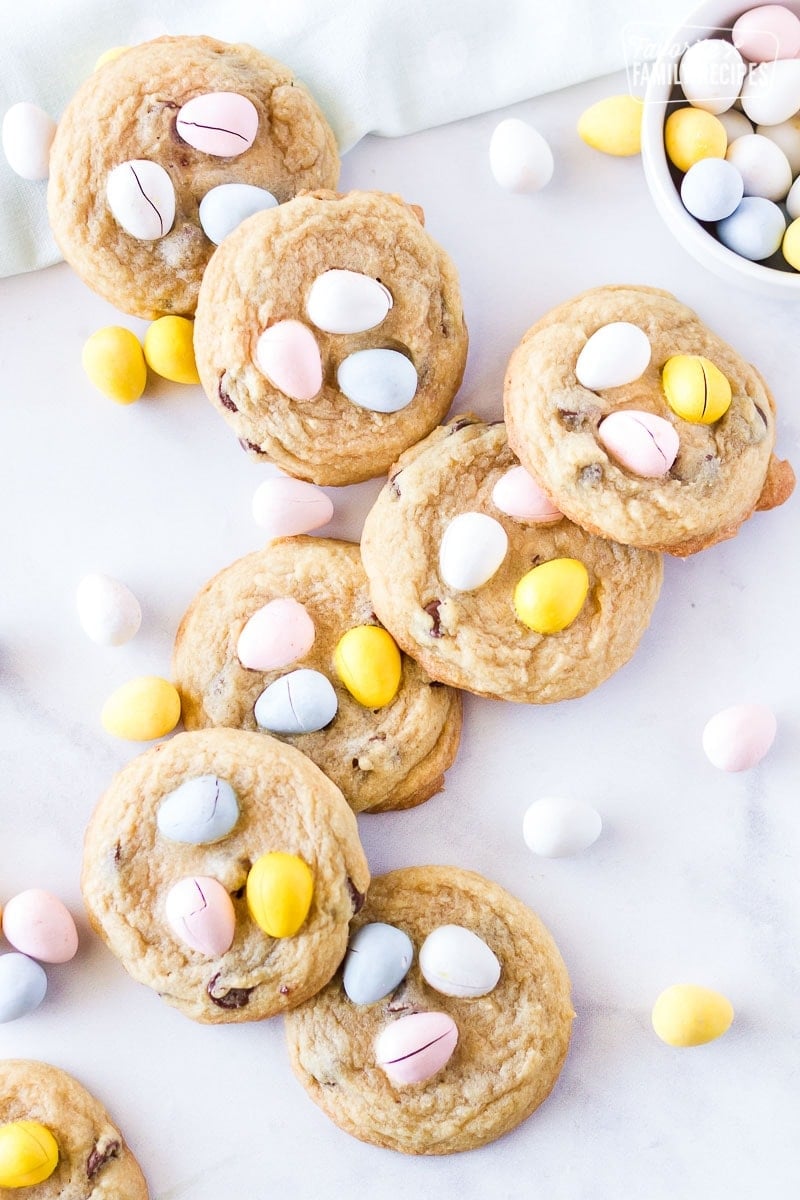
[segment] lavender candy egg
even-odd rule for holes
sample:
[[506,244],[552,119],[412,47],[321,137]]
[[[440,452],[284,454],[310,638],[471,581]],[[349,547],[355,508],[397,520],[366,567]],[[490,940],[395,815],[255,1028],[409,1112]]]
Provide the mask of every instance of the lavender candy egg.
[[501,972],[500,962],[487,943],[471,930],[457,925],[443,925],[434,929],[426,938],[419,951],[420,970],[427,983],[442,994],[460,998],[474,998],[485,995],[494,989],[499,980]]
[[171,178],[162,166],[149,160],[130,160],[117,166],[109,173],[106,183],[106,197],[110,210],[118,223],[125,231],[138,240],[157,240],[169,233],[174,222],[176,207],[175,193]]
[[187,780],[164,798],[159,806],[156,819],[159,832],[171,841],[194,845],[206,845],[214,843],[226,837],[238,822],[240,811],[236,793],[228,782],[213,775],[204,775]]
[[207,957],[215,958],[227,952],[233,941],[235,930],[235,913],[230,896],[220,882],[211,877],[187,877],[175,884],[168,892],[165,903],[165,913],[168,924],[179,939],[191,948]]
[[660,478],[670,470],[678,454],[679,438],[677,431],[667,420],[646,412],[634,410],[621,410],[610,414],[599,424],[597,438],[614,460],[632,473],[644,478]]
[[264,480],[255,491],[252,502],[253,517],[257,524],[266,531],[268,538],[291,536],[312,531],[328,523],[334,515],[333,501],[318,487],[310,483],[282,476]]
[[176,129],[181,138],[195,149],[216,157],[237,157],[251,147],[258,131],[258,113],[252,102],[244,96],[230,92],[215,92],[195,97],[182,106],[177,115]]
[[47,991],[47,977],[45,971],[37,962],[21,953],[9,953],[0,956],[0,1024],[12,1021],[24,1016],[33,1011],[42,1003]]
[[727,248],[752,261],[764,260],[779,249],[786,229],[786,221],[779,207],[773,202],[762,197],[745,197],[730,216],[718,222],[716,228],[718,238]]
[[575,371],[579,383],[587,389],[596,391],[620,386],[634,381],[642,375],[650,362],[651,350],[649,340],[642,329],[630,322],[613,322],[599,328],[588,338],[577,359]]
[[741,175],[733,164],[722,159],[708,158],[694,163],[685,175],[681,185],[681,199],[688,212],[700,221],[717,221],[729,216],[737,207],[743,197],[744,183]]
[[351,939],[344,962],[342,983],[348,997],[354,1004],[365,1005],[374,1003],[393,992],[406,976],[412,962],[414,949],[411,940],[404,931],[383,922],[374,922],[361,927]]
[[706,723],[702,738],[703,749],[712,764],[719,769],[729,772],[738,772],[752,768],[764,757],[774,742],[777,726],[775,715],[768,707],[756,704],[732,706],[717,713]]
[[328,678],[317,671],[303,668],[280,677],[267,687],[258,698],[254,707],[254,716],[259,727],[271,733],[288,735],[314,732],[325,727],[334,719],[338,710],[338,700],[333,687]]
[[241,183],[229,183],[219,185],[209,190],[200,201],[198,214],[201,227],[211,242],[218,245],[247,218],[254,214],[277,206],[278,202],[275,196],[266,189],[253,185]]

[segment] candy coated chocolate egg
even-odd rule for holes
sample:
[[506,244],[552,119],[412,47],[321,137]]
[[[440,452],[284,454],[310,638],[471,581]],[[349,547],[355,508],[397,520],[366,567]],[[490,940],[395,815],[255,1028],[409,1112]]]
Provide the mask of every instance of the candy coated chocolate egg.
[[413,958],[413,945],[406,932],[380,921],[362,926],[350,939],[343,969],[343,986],[348,997],[354,1004],[365,1005],[375,1003],[395,990],[406,976]]
[[670,986],[658,996],[652,1011],[652,1025],[657,1036],[668,1045],[676,1047],[696,1046],[708,1043],[723,1035],[731,1025],[734,1017],[734,1010],[729,1000],[718,992],[697,985],[684,984]]
[[789,225],[784,236],[782,244],[782,251],[785,259],[796,270],[800,270],[800,220],[795,219]]
[[127,586],[118,580],[100,573],[94,573],[84,577],[79,583],[76,593],[76,603],[80,623],[84,631],[91,640],[102,645],[116,646],[124,644],[131,640],[139,630],[142,618],[139,602]]
[[541,134],[527,123],[516,118],[509,118],[500,122],[493,131],[489,149],[490,168],[497,183],[503,188],[515,193],[526,193],[538,191],[551,180],[554,168],[554,160],[550,146]]
[[3,933],[16,950],[40,961],[48,963],[63,963],[73,959],[78,947],[78,934],[73,917],[61,900],[45,890],[34,888],[20,893],[9,900],[3,913],[2,923]]
[[601,817],[593,807],[584,801],[555,797],[543,797],[528,808],[523,819],[523,837],[526,844],[533,853],[544,857],[555,858],[573,855],[588,849],[599,837],[602,827]]
[[458,1040],[457,1026],[449,1015],[439,1012],[421,1012],[406,1015],[386,1025],[375,1040],[375,1059],[391,1082],[400,1086],[424,1082],[443,1068],[452,1056]]
[[218,245],[247,218],[256,213],[277,206],[278,202],[275,196],[266,189],[245,183],[230,183],[219,185],[209,190],[200,201],[198,214],[201,227],[211,242]]
[[708,158],[695,163],[684,176],[681,185],[681,199],[686,209],[697,219],[703,221],[717,221],[731,214],[741,201],[744,190],[744,182],[740,173],[731,162],[715,158]]
[[766,62],[754,68],[748,75],[742,88],[741,101],[745,114],[755,125],[776,125],[785,122],[800,110],[800,59],[786,59],[773,62]]
[[791,219],[794,220],[800,217],[800,178],[794,182],[785,202],[786,208]]
[[33,1011],[43,1002],[47,989],[47,977],[43,968],[35,961],[21,953],[7,953],[0,956],[0,1024],[12,1021],[24,1016]]
[[711,424],[720,419],[729,408],[732,396],[730,383],[724,374],[706,357],[695,355],[677,355],[666,361],[662,373],[662,385],[670,408],[681,418],[694,423]]
[[753,125],[741,111],[736,108],[732,108],[723,113],[717,114],[718,119],[723,126],[725,130],[729,144],[738,137],[755,132]]
[[306,312],[310,321],[318,328],[331,334],[349,334],[361,332],[374,328],[384,320],[393,305],[393,299],[389,290],[377,279],[359,272],[341,269],[331,269],[318,276],[312,284],[306,302]]
[[780,247],[786,227],[786,221],[779,207],[773,202],[762,197],[745,197],[730,216],[718,222],[716,228],[718,238],[727,247],[736,253],[752,261],[760,261],[766,259]]
[[315,639],[315,626],[305,607],[292,597],[274,599],[252,614],[240,633],[237,643],[237,656],[243,667],[251,670],[270,671],[286,665],[305,655],[310,651]]
[[169,175],[163,167],[149,160],[131,160],[117,166],[109,173],[106,184],[106,198],[114,218],[125,231],[138,240],[157,240],[169,233],[174,222],[176,205],[174,188]]
[[51,1131],[45,1126],[35,1120],[20,1120],[0,1125],[0,1187],[12,1189],[27,1188],[45,1181],[52,1175],[58,1165],[59,1153],[58,1145]]
[[214,877],[186,877],[174,885],[167,894],[165,904],[165,914],[170,927],[178,938],[192,949],[208,957],[215,958],[225,953],[233,942],[235,930],[235,914],[231,898],[223,886]]
[[268,686],[257,699],[254,709],[254,716],[259,727],[273,733],[286,735],[308,733],[322,729],[334,719],[338,708],[338,703],[334,689],[327,677],[314,670],[302,668],[281,677]]
[[688,107],[676,110],[669,115],[664,126],[665,149],[670,160],[678,169],[685,172],[696,162],[709,157],[724,158],[727,146],[727,136],[723,126],[716,116],[701,109]]
[[800,118],[797,114],[788,120],[777,125],[759,125],[754,132],[774,142],[784,153],[788,161],[793,179],[800,171]]
[[580,137],[589,146],[601,152],[615,156],[629,156],[639,154],[641,147],[641,130],[643,111],[643,102],[629,93],[605,98],[584,111],[579,120],[577,130]]
[[786,196],[791,186],[792,180],[791,168],[785,154],[775,142],[758,134],[751,134],[737,139],[727,147],[726,160],[735,167],[742,177],[745,195],[762,196],[771,200],[779,200]]
[[228,835],[238,822],[240,812],[236,792],[228,782],[214,775],[203,775],[189,779],[164,797],[157,811],[157,826],[160,833],[172,841],[195,845],[205,845],[215,843]]
[[127,51],[130,47],[126,45],[116,46],[110,48],[99,55],[94,64],[93,70],[96,71],[109,62],[117,58]]
[[268,327],[258,338],[255,354],[256,365],[275,387],[294,399],[303,401],[312,399],[322,388],[322,364],[319,348],[311,329],[296,320],[287,319]]
[[679,436],[675,428],[665,419],[646,412],[634,410],[621,410],[610,414],[600,422],[597,433],[598,439],[614,460],[632,473],[644,478],[658,478],[666,475],[674,463],[679,447]]
[[164,736],[175,728],[180,718],[181,710],[180,697],[175,687],[165,679],[155,676],[141,676],[130,680],[115,691],[106,702],[101,713],[101,722],[107,732],[126,739],[136,741],[147,741]]
[[497,985],[501,972],[500,962],[487,943],[471,930],[457,925],[444,925],[436,928],[427,936],[419,950],[419,964],[421,973],[428,984],[442,994],[460,998],[473,998],[485,995]]
[[777,59],[794,58],[800,51],[800,21],[796,15],[784,6],[772,4],[753,8],[741,15],[733,25],[732,34],[733,44],[748,61],[769,63]]
[[214,92],[194,97],[181,107],[176,118],[176,131],[184,141],[199,151],[217,157],[236,157],[251,147],[258,131],[258,113],[254,105],[247,97],[231,92]]
[[729,772],[738,772],[752,768],[764,757],[771,747],[776,736],[777,724],[774,713],[765,705],[733,705],[714,715],[706,724],[702,737],[703,748],[711,763],[719,769]]
[[330,498],[318,487],[310,483],[285,477],[275,477],[264,481],[255,491],[252,502],[253,517],[257,524],[266,531],[268,538],[291,536],[309,532],[328,523],[334,515],[334,505]]
[[496,573],[505,558],[508,547],[508,538],[503,526],[493,518],[478,512],[468,512],[456,516],[446,527],[440,544],[439,566],[442,579],[449,587],[459,591],[470,591],[483,585]]
[[132,403],[140,398],[146,386],[147,370],[142,346],[134,334],[128,329],[118,326],[110,326],[99,329],[87,339],[82,352],[82,366],[91,383],[108,398],[125,405]]
[[339,365],[337,372],[338,387],[346,397],[359,407],[381,413],[392,413],[402,410],[414,399],[418,384],[418,377],[414,365],[406,355],[398,351],[385,348],[374,348],[354,352],[347,356]]
[[22,102],[14,105],[5,112],[2,124],[2,147],[9,166],[18,175],[27,180],[43,180],[48,178],[50,150],[57,126],[50,116],[35,104]]
[[640,377],[650,363],[651,349],[649,340],[642,329],[630,322],[612,322],[596,330],[587,340],[578,356],[575,371],[579,384],[593,391],[616,387],[632,382]]
[[379,709],[389,704],[395,697],[400,686],[402,674],[402,663],[399,649],[391,636],[385,629],[370,624],[349,629],[337,644],[334,655],[334,664],[339,677],[349,692],[359,704],[372,709]]
[[492,501],[501,512],[527,524],[549,524],[562,520],[562,514],[552,503],[526,469],[521,466],[510,468],[497,482],[492,490]]
[[556,558],[534,567],[519,580],[514,592],[514,607],[520,621],[535,632],[542,634],[554,634],[568,627],[578,616],[585,602],[589,586],[589,577],[585,565],[578,560],[570,558]]
[[171,381],[186,384],[199,384],[199,375],[196,366],[193,343],[194,322],[186,317],[168,315],[159,318],[151,323],[146,332],[144,342],[144,353],[147,364],[157,374]]
[[279,852],[270,852],[259,857],[249,871],[246,886],[247,905],[253,920],[265,933],[274,938],[293,937],[303,925],[309,912],[313,895],[313,876],[310,868],[300,856]]
[[679,78],[684,95],[691,105],[716,115],[729,109],[738,97],[746,71],[745,64],[739,51],[727,41],[717,38],[709,38],[696,42],[685,51],[681,59],[679,70]]

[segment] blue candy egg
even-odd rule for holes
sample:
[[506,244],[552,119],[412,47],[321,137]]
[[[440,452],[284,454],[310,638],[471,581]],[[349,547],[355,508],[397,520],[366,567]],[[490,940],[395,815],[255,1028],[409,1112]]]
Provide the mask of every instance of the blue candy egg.
[[167,795],[161,803],[157,813],[157,823],[160,833],[170,840],[196,845],[212,844],[228,835],[237,823],[239,816],[239,807],[235,791],[228,782],[213,775],[204,775],[189,780]]
[[407,974],[413,958],[413,945],[408,935],[396,927],[380,922],[364,925],[353,937],[349,944],[343,971],[343,983],[346,994],[353,1003],[364,1005],[374,1003],[394,991]]
[[681,199],[686,209],[697,219],[703,221],[719,221],[731,215],[742,200],[744,187],[742,176],[735,166],[725,160],[716,158],[705,158],[693,164],[685,175],[681,187]]
[[786,225],[784,216],[777,204],[761,197],[749,196],[744,198],[730,216],[718,222],[716,228],[719,239],[727,248],[752,261],[760,261],[766,259],[778,249],[781,244]]

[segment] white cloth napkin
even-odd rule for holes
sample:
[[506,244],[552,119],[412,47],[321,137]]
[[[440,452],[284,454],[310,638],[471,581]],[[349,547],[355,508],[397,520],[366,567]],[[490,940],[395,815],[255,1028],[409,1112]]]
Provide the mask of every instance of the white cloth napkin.
[[[490,110],[620,68],[624,60],[623,32],[628,24],[650,19],[665,30],[685,13],[689,0],[418,0],[193,0],[4,0],[0,49],[0,115],[19,100],[35,102],[56,120],[101,53],[113,46],[133,44],[162,34],[208,34],[226,41],[246,41],[290,65],[312,91],[333,126],[342,152],[370,132],[392,137]],[[46,218],[46,185],[17,179],[0,154],[0,276],[47,266],[60,258]]]

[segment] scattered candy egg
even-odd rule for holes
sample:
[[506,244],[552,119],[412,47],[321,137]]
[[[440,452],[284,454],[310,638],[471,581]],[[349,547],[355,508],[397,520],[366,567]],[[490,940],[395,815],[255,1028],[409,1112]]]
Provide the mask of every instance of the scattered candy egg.
[[194,845],[205,845],[212,844],[226,837],[237,824],[240,813],[236,792],[227,780],[208,774],[189,779],[165,796],[158,807],[156,819],[159,832],[169,840]]
[[747,117],[756,125],[776,125],[788,121],[800,108],[800,59],[783,59],[773,62],[765,62],[753,69],[746,78],[741,92],[741,103]]
[[782,244],[782,250],[784,257],[789,264],[797,270],[800,270],[800,220],[794,219],[788,227],[785,233]]
[[733,26],[732,33],[733,44],[749,62],[771,62],[777,59],[794,58],[800,51],[800,19],[785,6],[772,4],[760,6],[747,11],[737,19]]
[[90,639],[100,645],[119,646],[131,640],[139,630],[142,618],[141,608],[137,599],[128,587],[120,581],[100,573],[91,573],[81,580],[76,591],[76,604],[81,627]]
[[277,206],[278,202],[275,196],[266,189],[245,183],[229,183],[219,185],[209,190],[200,201],[198,214],[201,227],[211,242],[218,245],[247,218],[256,213]]
[[777,725],[775,715],[768,707],[756,704],[731,706],[714,715],[706,724],[702,737],[703,748],[711,763],[719,769],[729,772],[737,772],[750,769],[762,760],[773,744],[776,735]]
[[117,46],[109,49],[101,54],[96,60],[93,68],[95,71],[109,62],[117,58],[127,50],[130,46]]
[[254,105],[247,97],[231,92],[215,92],[196,96],[181,107],[176,118],[176,129],[181,138],[195,149],[216,157],[236,157],[251,147],[258,131],[258,112]]
[[702,221],[717,221],[730,215],[741,201],[744,191],[744,182],[737,168],[729,161],[716,158],[709,158],[698,161],[689,168],[681,183],[681,200],[691,215]]
[[164,736],[175,728],[180,718],[181,707],[179,694],[173,685],[165,679],[155,676],[141,676],[133,679],[119,687],[106,701],[101,714],[101,721],[106,732],[133,741],[147,741]]
[[509,118],[502,121],[495,127],[490,142],[489,150],[490,168],[497,183],[503,188],[515,193],[537,192],[551,180],[554,168],[554,160],[550,146],[541,134],[527,123],[516,118]]
[[706,357],[695,355],[676,355],[667,360],[662,371],[662,384],[669,407],[682,419],[696,423],[711,424],[720,419],[729,408],[732,396],[730,383],[724,374]]
[[589,577],[585,565],[578,560],[570,558],[556,558],[534,567],[519,580],[514,591],[514,607],[520,621],[535,632],[542,634],[554,634],[568,627],[578,616],[585,602],[589,587]]
[[258,858],[249,871],[246,886],[247,905],[253,920],[265,933],[274,938],[292,937],[304,924],[310,908],[313,894],[313,875],[308,865],[299,856],[280,852],[269,852]]
[[315,637],[314,623],[304,606],[292,598],[278,598],[269,602],[250,616],[238,637],[236,654],[240,662],[247,670],[270,671],[284,666],[307,654],[313,645]]
[[87,339],[82,352],[82,366],[91,383],[107,397],[121,404],[129,404],[139,399],[146,387],[147,373],[143,349],[135,335],[125,327],[109,326],[98,330]]
[[58,1145],[51,1131],[45,1126],[35,1120],[20,1120],[0,1125],[0,1187],[12,1189],[25,1188],[44,1182],[52,1175],[58,1165],[59,1153]]
[[321,729],[330,723],[336,715],[338,704],[335,692],[329,680],[319,672],[303,668],[280,677],[267,687],[258,698],[254,707],[254,716],[259,727],[273,733],[286,735],[308,733]]
[[620,410],[610,414],[601,421],[597,433],[598,440],[617,463],[632,473],[644,478],[658,478],[664,476],[671,468],[679,451],[679,436],[675,428],[665,419],[644,411],[630,410]]
[[47,977],[43,968],[35,961],[21,953],[7,953],[0,956],[0,1024],[12,1021],[24,1016],[35,1010],[43,1002],[47,989]]
[[643,102],[629,94],[606,97],[583,112],[580,118],[577,129],[579,136],[587,145],[604,153],[616,156],[630,156],[640,153]]
[[755,131],[758,135],[763,136],[774,142],[784,153],[788,161],[793,179],[800,171],[800,117],[796,114],[792,118],[777,125],[759,125]]
[[473,998],[485,995],[497,985],[501,972],[501,966],[497,957],[484,940],[471,930],[453,924],[436,927],[426,938],[419,950],[419,964],[421,973],[428,984],[442,994],[462,998]]
[[70,912],[59,898],[42,889],[34,888],[18,894],[8,901],[3,912],[2,925],[4,935],[12,946],[21,953],[45,963],[63,963],[71,960],[76,954],[78,946],[78,935],[74,920]]
[[754,128],[743,112],[736,108],[731,108],[723,113],[717,114],[718,119],[725,129],[729,143],[739,137],[755,132]]
[[331,334],[348,334],[361,332],[374,328],[384,320],[393,305],[393,299],[389,290],[377,279],[359,272],[341,269],[331,269],[316,277],[310,289],[306,303],[306,312],[310,321],[318,328]]
[[562,520],[562,514],[553,504],[527,470],[520,465],[508,470],[495,484],[492,493],[492,501],[500,511],[520,521],[531,524],[549,524]]
[[269,538],[292,536],[309,532],[327,524],[333,516],[334,506],[330,498],[318,487],[310,483],[286,477],[275,477],[262,482],[253,494],[252,507],[253,517],[257,524],[265,530]]
[[544,857],[555,858],[573,855],[588,849],[598,838],[602,829],[602,820],[597,810],[584,801],[555,797],[543,797],[532,804],[526,811],[523,821],[523,837],[526,844],[533,853]]
[[165,902],[165,913],[168,924],[179,939],[191,948],[208,957],[215,958],[227,952],[233,942],[235,931],[235,913],[230,896],[219,881],[211,877],[201,876],[184,878],[174,885],[167,894]]
[[354,352],[341,361],[337,370],[337,380],[340,391],[352,402],[362,408],[381,413],[394,413],[406,407],[414,398],[418,385],[418,376],[413,363],[404,353],[386,348],[372,348]]
[[322,386],[322,365],[319,347],[311,330],[299,321],[287,319],[270,326],[258,338],[255,354],[256,365],[275,387],[295,400],[309,400],[318,394]]
[[439,1012],[420,1012],[406,1015],[385,1026],[375,1040],[375,1058],[392,1083],[403,1085],[420,1083],[430,1078],[444,1067],[454,1052],[458,1039],[458,1031],[454,1021],[449,1015]]
[[393,638],[385,629],[372,625],[363,625],[349,629],[339,641],[334,652],[334,662],[337,673],[343,684],[358,703],[368,708],[377,709],[387,706],[394,699],[400,686],[402,675],[402,665],[400,652]]
[[616,387],[632,382],[640,377],[650,363],[651,349],[649,340],[642,329],[630,322],[612,322],[597,329],[588,339],[579,354],[575,369],[577,380],[590,391]]
[[670,160],[679,170],[686,172],[696,162],[709,157],[724,158],[727,146],[727,137],[724,127],[715,115],[698,108],[687,107],[678,109],[668,116],[664,128],[665,149]]
[[144,353],[147,364],[155,373],[173,382],[188,384],[200,383],[196,365],[193,343],[194,322],[182,316],[168,315],[159,318],[151,323],[146,332],[144,342]]
[[762,196],[771,200],[779,200],[786,196],[791,186],[792,180],[791,168],[785,154],[775,142],[758,134],[751,134],[737,139],[727,147],[726,160],[736,168],[742,177],[745,195]]
[[37,181],[47,179],[49,174],[49,160],[50,150],[57,126],[50,116],[39,107],[29,102],[20,102],[8,109],[3,118],[2,127],[2,146],[8,164],[15,173],[25,179]]
[[730,216],[718,222],[716,228],[718,238],[727,247],[739,255],[752,261],[760,261],[767,258],[780,247],[786,227],[785,219],[779,207],[773,202],[762,197],[753,196],[744,198]]
[[745,64],[739,51],[727,41],[717,38],[709,38],[693,43],[684,53],[680,61],[679,78],[684,95],[691,105],[716,115],[729,109],[737,99],[746,73]]
[[343,986],[348,997],[354,1004],[365,1005],[375,1003],[395,990],[405,977],[413,959],[413,944],[405,932],[393,926],[378,921],[363,926],[350,939],[343,969]]
[[176,202],[174,188],[169,175],[161,165],[148,160],[130,160],[117,166],[109,173],[106,184],[106,198],[114,218],[125,231],[138,240],[157,240],[169,233],[174,222]]
[[450,587],[459,591],[471,591],[485,584],[497,571],[505,558],[508,547],[508,537],[502,525],[488,515],[477,512],[468,512],[459,515],[449,522],[442,537],[439,556],[439,566],[442,579]]
[[793,184],[786,198],[785,204],[789,215],[793,220],[800,217],[800,177]]
[[684,984],[670,986],[658,996],[652,1011],[652,1025],[657,1036],[668,1045],[676,1047],[687,1047],[705,1044],[723,1035],[733,1022],[734,1010],[729,1000],[718,992],[696,985]]

